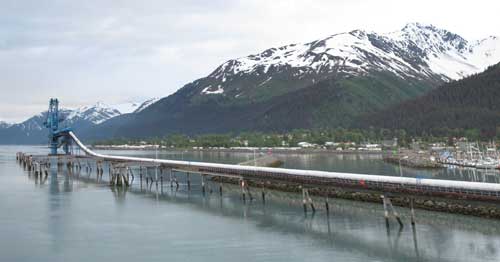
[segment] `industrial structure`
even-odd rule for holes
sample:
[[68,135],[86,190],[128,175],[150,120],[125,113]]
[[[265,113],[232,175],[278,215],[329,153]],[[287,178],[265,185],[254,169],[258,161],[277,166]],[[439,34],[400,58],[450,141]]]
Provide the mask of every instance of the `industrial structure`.
[[[58,168],[66,167],[69,172],[77,172],[83,169],[88,173],[95,171],[97,181],[102,181],[105,172],[109,175],[108,184],[113,187],[128,187],[133,185],[135,177],[139,176],[139,182],[142,188],[143,180],[150,186],[154,183],[163,190],[164,183],[170,183],[171,187],[180,187],[176,175],[181,173],[187,176],[187,188],[191,189],[190,175],[195,174],[200,176],[201,188],[204,193],[207,179],[216,178],[224,178],[239,182],[242,199],[254,199],[249,187],[251,181],[264,185],[281,184],[299,185],[302,190],[304,211],[316,211],[315,205],[309,193],[309,189],[316,188],[324,188],[327,192],[338,190],[354,192],[363,192],[377,196],[384,206],[386,221],[392,215],[403,225],[398,214],[392,205],[391,198],[398,197],[404,199],[402,203],[412,209],[411,222],[415,221],[413,208],[415,199],[419,198],[428,199],[438,198],[452,201],[474,201],[488,204],[485,212],[487,216],[500,218],[500,209],[496,206],[500,201],[500,184],[388,176],[292,169],[212,163],[133,157],[108,155],[95,152],[85,146],[70,128],[59,129],[58,99],[51,99],[49,112],[46,125],[49,129],[50,155],[46,156],[33,156],[18,152],[17,159],[25,168],[39,175],[48,175],[47,171],[55,161]],[[328,197],[326,193],[324,200],[325,211],[329,210]],[[78,154],[71,153],[70,147],[78,148]],[[64,154],[57,154],[58,147],[63,147]],[[262,190],[262,201],[265,202],[265,190]],[[222,196],[222,184],[218,190]],[[148,170],[155,170],[154,176]]]
[[71,141],[68,134],[71,130],[70,128],[60,128],[59,124],[63,121],[59,114],[59,103],[58,99],[50,99],[48,112],[47,113],[47,117],[45,123],[44,121],[44,126],[49,129],[49,146],[51,155],[57,155],[58,149],[59,147],[63,147],[64,154],[70,154],[69,148],[71,144]]

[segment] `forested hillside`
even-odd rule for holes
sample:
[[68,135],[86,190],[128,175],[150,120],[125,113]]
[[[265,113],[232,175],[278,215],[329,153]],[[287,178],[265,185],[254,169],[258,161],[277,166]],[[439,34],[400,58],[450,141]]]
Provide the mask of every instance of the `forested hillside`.
[[406,129],[410,134],[421,135],[430,134],[438,136],[455,133],[459,130],[472,129],[477,129],[483,137],[493,137],[500,129],[500,64],[489,67],[485,72],[471,76],[462,80],[448,83],[420,97],[406,101],[397,106],[393,106],[380,112],[370,114],[359,121],[357,125],[365,127],[371,126],[395,129]]

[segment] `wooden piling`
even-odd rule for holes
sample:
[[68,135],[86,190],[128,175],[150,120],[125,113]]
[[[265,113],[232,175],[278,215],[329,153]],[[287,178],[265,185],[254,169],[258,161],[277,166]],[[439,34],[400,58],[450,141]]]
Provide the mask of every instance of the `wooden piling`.
[[402,228],[404,225],[401,220],[399,214],[395,209],[391,202],[390,198],[387,198],[388,203],[390,208],[391,208],[392,212],[392,213],[396,219],[400,226]]
[[309,194],[308,189],[306,189],[306,193],[307,199],[313,213],[317,212],[316,211],[313,201]]
[[245,182],[244,180],[240,180],[240,184],[241,192],[242,201],[245,202],[246,200],[245,189],[244,191],[245,186]]
[[204,196],[205,194],[205,189],[206,191],[205,186],[205,182],[204,177],[205,179],[204,175],[201,175],[201,182],[202,192]]
[[169,169],[169,175],[170,187],[173,188],[173,182],[172,173],[172,169]]
[[266,200],[265,196],[266,196],[264,189],[261,191],[262,202],[264,206],[266,202]]
[[387,201],[385,195],[382,195],[381,197],[383,201],[384,214],[385,222],[386,220],[386,225],[389,229],[389,214]]
[[412,196],[410,199],[410,205],[411,221],[411,225],[414,226],[415,226],[415,218],[414,203],[414,199]]
[[325,200],[325,208],[327,216],[329,216],[329,210],[330,212],[328,197],[326,197]]
[[124,174],[122,174],[122,177],[124,186],[129,187],[130,185],[128,177]]
[[307,214],[307,202],[306,195],[306,191],[303,187],[302,190],[303,201],[302,199],[303,205],[304,213]]
[[142,166],[140,166],[139,168],[140,182],[140,186],[142,190],[143,179]]

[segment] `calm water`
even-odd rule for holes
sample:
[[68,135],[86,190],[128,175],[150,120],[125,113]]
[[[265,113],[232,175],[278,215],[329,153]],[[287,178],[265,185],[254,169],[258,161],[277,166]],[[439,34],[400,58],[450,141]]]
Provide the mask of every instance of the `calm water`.
[[[232,186],[225,185],[222,199],[217,193],[202,195],[196,180],[190,193],[182,182],[178,192],[167,186],[162,188],[141,189],[137,182],[128,190],[114,190],[103,184],[95,183],[92,176],[51,172],[47,180],[34,180],[15,163],[15,151],[46,153],[46,149],[31,147],[0,147],[0,261],[235,261],[484,261],[500,261],[500,221],[417,210],[417,226],[414,232],[410,226],[407,210],[400,208],[406,226],[401,232],[392,220],[390,230],[386,229],[381,205],[332,199],[330,218],[321,210],[314,216],[304,216],[298,195],[270,191],[266,205],[259,200],[244,204],[239,198],[239,191]],[[351,156],[310,155],[306,156],[287,155],[287,167],[399,175],[398,167],[383,164],[377,156]],[[158,157],[237,163],[253,157],[248,154],[207,153],[160,153]],[[444,178],[458,171],[418,172],[408,170],[407,175]],[[143,156],[155,154],[150,152],[129,152],[114,153]],[[322,199],[314,199],[319,206]]]

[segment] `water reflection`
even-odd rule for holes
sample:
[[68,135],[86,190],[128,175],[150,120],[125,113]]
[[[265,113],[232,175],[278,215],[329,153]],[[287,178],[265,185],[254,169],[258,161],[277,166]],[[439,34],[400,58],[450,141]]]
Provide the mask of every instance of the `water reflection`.
[[[50,217],[48,219],[48,231],[51,237],[50,246],[51,250],[56,253],[61,251],[65,246],[61,244],[61,240],[64,239],[66,228],[67,219],[70,219],[70,215],[71,202],[71,198],[66,196],[69,193],[73,191],[73,182],[69,174],[67,174],[60,176],[57,171],[53,169],[49,171],[48,179],[49,179],[48,187],[49,195],[48,194],[49,207],[48,205]],[[62,178],[62,182],[61,184],[60,178]]]
[[[138,181],[130,188],[108,188],[119,207],[127,204],[126,194],[132,194],[136,197],[148,198],[154,201],[166,202],[186,207],[194,211],[254,223],[257,229],[297,238],[308,237],[307,241],[323,247],[345,250],[379,260],[404,261],[457,261],[461,258],[454,255],[461,254],[466,255],[465,250],[479,256],[498,256],[497,245],[491,244],[485,249],[475,245],[473,241],[466,241],[469,248],[455,251],[458,254],[450,254],[450,249],[456,248],[457,237],[450,233],[447,227],[471,229],[465,225],[474,225],[472,230],[488,231],[492,225],[490,221],[487,229],[481,229],[481,224],[474,218],[441,214],[436,217],[434,213],[419,211],[417,216],[421,229],[409,226],[409,213],[402,209],[402,216],[406,219],[407,227],[400,228],[395,225],[394,230],[390,230],[384,226],[381,206],[375,204],[361,203],[334,199],[330,206],[331,216],[322,211],[304,216],[300,207],[300,195],[273,191],[267,193],[267,200],[265,206],[259,200],[244,204],[239,197],[239,187],[224,184],[224,195],[221,199],[214,189],[202,194],[199,182],[193,179],[191,191],[187,189],[186,183],[181,183],[181,188],[171,187],[166,182],[162,187],[152,183],[141,189]],[[83,176],[51,173],[50,180],[50,195],[59,195],[61,191],[70,192],[77,180],[91,184],[96,177]],[[65,221],[59,216],[48,225],[55,239],[62,235],[61,226]],[[52,214],[61,211],[63,204],[57,197],[51,201]],[[419,234],[425,235],[424,251],[419,250]],[[218,184],[207,182],[207,188],[217,188]],[[58,178],[63,179],[62,187]],[[443,223],[433,223],[437,219]],[[183,174],[178,174],[181,181]]]
[[[250,250],[250,256],[235,255],[233,260],[304,261],[348,260],[353,261],[498,261],[500,242],[500,222],[478,218],[417,210],[417,228],[412,228],[409,223],[409,210],[397,208],[406,226],[400,231],[395,221],[391,221],[390,231],[385,227],[382,205],[331,199],[329,216],[319,206],[317,214],[304,216],[300,195],[273,191],[267,191],[265,206],[261,202],[259,189],[252,188],[256,201],[241,203],[239,187],[224,184],[223,197],[219,196],[217,183],[207,182],[207,192],[203,194],[198,176],[192,176],[192,190],[187,190],[185,174],[177,173],[180,184],[178,191],[167,182],[157,188],[155,184],[143,185],[142,190],[138,177],[130,189],[107,187],[107,171],[102,181],[96,181],[95,174],[77,173],[69,174],[63,170],[59,173],[51,172],[47,181],[41,184],[30,176],[31,188],[36,182],[36,189],[41,192],[48,191],[47,211],[40,212],[40,219],[47,229],[50,254],[74,254],[79,248],[82,252],[77,260],[102,260],[96,254],[114,255],[108,259],[124,261],[137,261],[141,259],[132,254],[154,255],[158,261],[165,259],[191,261],[201,261],[198,249],[206,248],[212,251],[203,260],[219,261],[234,250]],[[355,161],[359,161],[358,156],[345,156]],[[324,199],[313,198],[316,203],[323,203]],[[338,159],[323,159],[335,164]],[[49,254],[43,261],[52,261]],[[213,156],[210,154],[203,154],[204,159]],[[205,235],[215,236],[211,239],[204,239]],[[130,247],[130,254],[122,247]],[[284,253],[272,253],[282,249]],[[368,161],[379,161],[370,157]],[[91,229],[95,236],[88,233]],[[87,252],[88,245],[93,247]],[[55,260],[64,262],[64,258]]]

